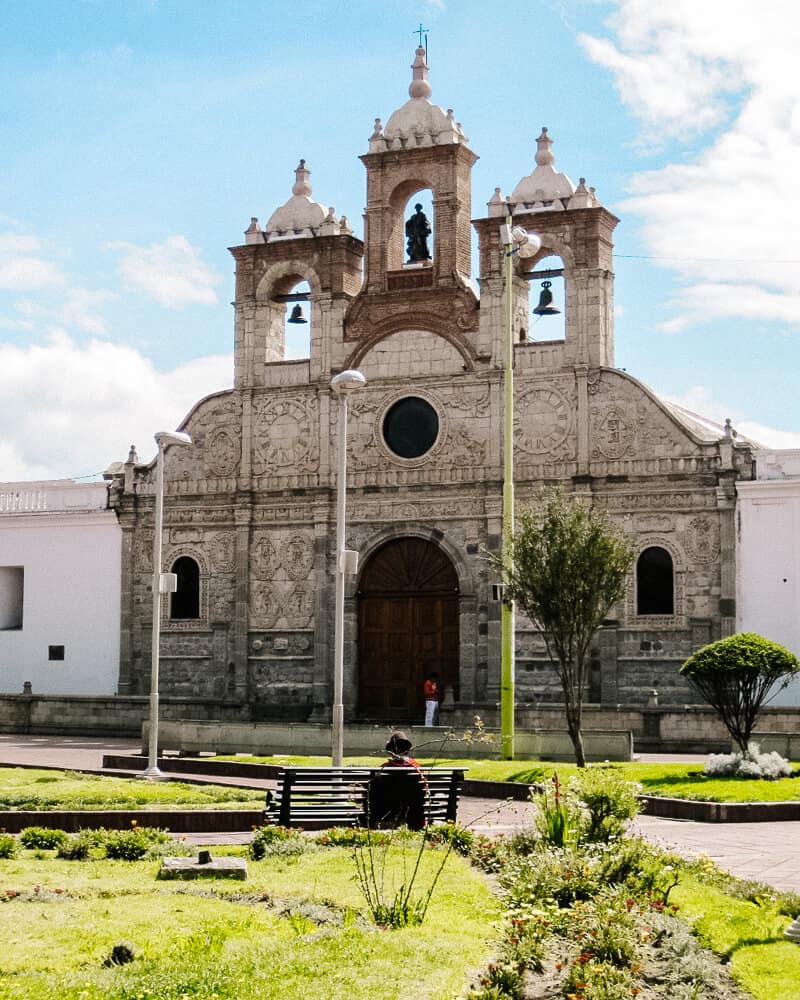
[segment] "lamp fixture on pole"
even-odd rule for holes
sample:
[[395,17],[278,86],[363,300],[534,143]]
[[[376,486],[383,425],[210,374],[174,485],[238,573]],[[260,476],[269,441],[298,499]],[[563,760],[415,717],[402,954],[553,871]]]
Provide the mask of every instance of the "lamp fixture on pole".
[[331,388],[340,398],[337,443],[337,507],[336,530],[335,623],[334,673],[332,718],[332,767],[343,767],[343,724],[344,718],[343,701],[344,657],[344,605],[345,577],[357,573],[358,553],[345,548],[347,400],[352,393],[364,387],[367,380],[361,371],[351,369],[341,372],[331,380]]
[[513,454],[514,404],[513,369],[514,351],[513,320],[513,257],[518,254],[522,258],[535,257],[541,246],[541,239],[519,227],[512,227],[511,205],[505,222],[500,228],[500,238],[504,248],[505,274],[505,307],[504,410],[503,452],[502,542],[501,554],[503,575],[501,615],[501,758],[511,760],[514,756],[515,691],[514,604],[506,595],[511,566],[511,549],[514,530],[514,477]]
[[160,618],[162,593],[172,593],[178,588],[175,574],[161,572],[164,486],[164,461],[166,448],[172,445],[191,445],[191,438],[187,433],[162,431],[155,434],[155,439],[158,449],[156,461],[157,475],[156,483],[153,555],[153,613],[152,630],[148,765],[141,777],[151,780],[159,780],[164,776],[158,766],[159,687]]

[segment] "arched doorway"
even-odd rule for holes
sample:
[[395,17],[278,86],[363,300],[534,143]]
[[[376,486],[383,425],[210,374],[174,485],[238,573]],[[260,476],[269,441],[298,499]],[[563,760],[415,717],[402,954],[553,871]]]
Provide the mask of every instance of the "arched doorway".
[[371,557],[361,576],[358,592],[359,713],[362,717],[421,722],[424,717],[423,681],[429,672],[436,671],[442,684],[458,696],[459,638],[459,587],[457,574],[447,555],[433,543],[417,538],[403,538],[386,543]]

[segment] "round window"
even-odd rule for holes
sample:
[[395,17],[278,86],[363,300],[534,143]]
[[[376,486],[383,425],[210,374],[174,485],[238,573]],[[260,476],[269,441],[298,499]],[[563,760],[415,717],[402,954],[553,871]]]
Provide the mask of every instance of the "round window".
[[395,402],[386,413],[383,423],[383,433],[387,446],[399,457],[407,459],[419,458],[431,449],[437,438],[439,431],[439,421],[437,412],[427,400],[417,397],[406,397]]

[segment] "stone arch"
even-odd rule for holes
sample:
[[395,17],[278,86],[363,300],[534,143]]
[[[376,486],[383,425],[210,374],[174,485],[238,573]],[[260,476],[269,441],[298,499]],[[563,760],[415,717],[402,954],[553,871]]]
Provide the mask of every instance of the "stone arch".
[[[305,281],[309,283],[311,304],[319,299],[322,293],[322,280],[313,266],[299,257],[288,260],[276,262],[267,268],[257,283],[255,294],[255,333],[258,344],[254,361],[268,363],[282,361],[286,356],[286,303],[273,301],[273,296],[289,294],[299,282]],[[309,332],[309,348],[320,328],[319,310],[311,308]]]
[[[541,233],[542,247],[533,259],[533,264],[529,261],[523,261],[526,271],[534,270],[544,261],[553,256],[558,257],[558,262],[553,264],[545,263],[545,269],[550,268],[556,269],[560,266],[563,271],[563,279],[544,279],[554,281],[557,287],[552,290],[556,300],[553,304],[561,310],[562,316],[533,317],[532,311],[538,303],[542,288],[539,283],[528,282],[528,293],[523,310],[524,316],[518,321],[520,325],[526,320],[531,324],[529,332],[534,339],[548,342],[565,341],[568,335],[568,327],[575,309],[574,252],[567,242],[554,233]],[[536,323],[534,336],[534,322],[537,318],[542,320],[543,326]],[[558,290],[563,281],[563,288],[560,295]]]
[[436,217],[436,188],[432,178],[419,176],[404,179],[397,183],[388,195],[389,229],[386,250],[385,266],[388,271],[402,268],[405,258],[404,246],[405,240],[405,225],[404,210],[411,197],[422,191],[430,190],[434,208],[433,230],[434,244],[432,248],[432,256],[435,260],[436,255],[434,250],[439,221]]
[[296,258],[288,260],[276,262],[268,267],[258,282],[255,295],[257,301],[264,301],[276,294],[285,294],[286,290],[292,287],[300,281],[305,280],[309,283],[312,295],[320,295],[322,291],[322,282],[316,270],[306,261]]
[[[402,538],[416,538],[433,543],[443,551],[453,565],[458,578],[459,592],[462,597],[474,597],[477,593],[474,576],[462,549],[453,544],[441,530],[420,522],[409,521],[399,524],[394,524],[378,529],[365,544],[360,547],[359,558],[361,570],[375,553],[388,542]],[[350,584],[348,596],[356,596],[360,574]]]
[[[685,617],[685,585],[686,561],[682,551],[674,541],[662,534],[648,533],[637,538],[634,542],[634,560],[628,576],[628,584],[626,590],[626,618],[629,624],[657,628],[680,628]],[[637,569],[640,557],[647,549],[662,548],[669,554],[672,561],[673,585],[673,614],[655,614],[639,615],[637,604]]]
[[473,347],[463,335],[447,330],[441,330],[441,321],[437,316],[420,312],[410,314],[390,316],[376,325],[372,333],[359,342],[345,362],[344,368],[356,368],[367,354],[380,342],[393,334],[410,329],[419,330],[445,340],[453,346],[462,357],[464,371],[474,371],[475,352]]
[[439,674],[441,685],[458,699],[460,690],[461,600],[458,570],[435,532],[419,531],[415,534],[397,530],[371,547],[367,558],[362,561],[357,594],[358,649],[357,682],[359,712],[366,717],[391,719],[395,723],[409,723],[420,718],[423,708],[423,681],[432,670]]
[[166,627],[171,630],[190,629],[199,627],[208,621],[208,602],[210,579],[210,568],[207,556],[198,546],[178,543],[174,543],[165,546],[162,554],[162,565],[167,568],[167,572],[172,572],[177,561],[185,556],[196,562],[199,572],[199,613],[197,618],[171,618],[171,600],[162,599],[161,606],[162,627]]

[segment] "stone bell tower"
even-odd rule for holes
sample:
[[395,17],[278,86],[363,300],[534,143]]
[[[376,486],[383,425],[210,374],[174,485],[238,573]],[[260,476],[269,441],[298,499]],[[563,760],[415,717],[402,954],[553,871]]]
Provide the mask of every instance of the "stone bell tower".
[[502,352],[503,306],[503,251],[499,228],[511,211],[514,224],[541,236],[542,248],[534,259],[514,261],[515,341],[527,341],[532,292],[539,293],[538,285],[531,286],[538,272],[555,270],[564,276],[565,339],[555,342],[537,338],[536,368],[614,366],[612,238],[618,219],[603,207],[594,190],[581,178],[577,188],[566,174],[556,171],[551,137],[545,127],[538,137],[534,171],[520,180],[507,200],[498,187],[487,205],[489,217],[474,221],[480,239],[480,274],[482,297],[481,348],[494,356]]
[[[416,49],[408,101],[391,115],[385,126],[376,118],[367,153],[360,157],[367,170],[367,203],[365,217],[365,286],[347,316],[346,339],[378,338],[412,323],[421,328],[440,330],[454,317],[461,332],[477,328],[477,298],[470,283],[471,169],[477,158],[467,145],[468,140],[450,109],[446,111],[429,100],[432,92],[423,46]],[[431,259],[406,261],[406,207],[414,194],[430,189],[433,205]],[[409,316],[409,292],[413,292],[413,315]]]

